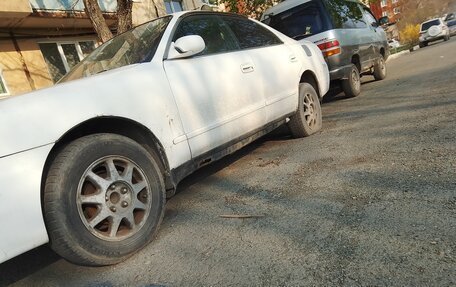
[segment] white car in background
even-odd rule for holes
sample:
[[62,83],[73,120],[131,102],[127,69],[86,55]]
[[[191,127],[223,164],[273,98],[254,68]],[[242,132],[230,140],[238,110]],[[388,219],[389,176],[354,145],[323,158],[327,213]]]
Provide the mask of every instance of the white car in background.
[[422,23],[421,26],[420,31],[419,44],[420,48],[427,46],[429,42],[440,40],[448,41],[450,38],[450,32],[447,25],[445,23],[441,18],[435,18]]
[[163,218],[165,199],[173,194],[179,181],[197,169],[235,151],[287,121],[294,137],[304,137],[319,131],[322,125],[320,100],[329,88],[328,68],[318,47],[311,43],[301,44],[258,22],[233,14],[208,12],[182,12],[154,20],[118,36],[98,48],[71,71],[54,87],[0,101],[0,223],[2,230],[0,241],[0,263],[48,241],[56,252],[71,262],[87,265],[107,265],[122,261],[152,240]]
[[399,47],[401,46],[400,42],[394,39],[390,39],[392,40],[388,40],[388,45],[390,49],[400,48]]

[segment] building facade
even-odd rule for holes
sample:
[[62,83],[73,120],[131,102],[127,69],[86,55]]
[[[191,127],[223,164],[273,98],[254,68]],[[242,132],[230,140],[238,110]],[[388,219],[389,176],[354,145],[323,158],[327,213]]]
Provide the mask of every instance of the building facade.
[[[96,47],[99,43],[90,21],[84,10],[83,0],[0,0],[0,98],[15,95],[50,86],[57,81]],[[195,9],[201,6],[201,0],[141,0],[133,3],[132,18],[135,26],[160,16],[179,11]],[[116,22],[116,0],[98,0],[105,19],[110,27],[114,27]]]
[[374,14],[377,18],[379,18],[387,16],[389,20],[390,23],[394,23],[398,21],[400,18],[401,9],[401,5],[400,0],[377,0],[379,1],[371,2],[370,5],[371,9]]
[[387,16],[390,23],[384,27],[387,34],[388,39],[394,39],[399,40],[399,32],[396,25],[397,21],[400,21],[401,11],[401,0],[378,0],[374,1],[365,0],[361,1],[366,5],[370,6],[371,11],[377,19]]

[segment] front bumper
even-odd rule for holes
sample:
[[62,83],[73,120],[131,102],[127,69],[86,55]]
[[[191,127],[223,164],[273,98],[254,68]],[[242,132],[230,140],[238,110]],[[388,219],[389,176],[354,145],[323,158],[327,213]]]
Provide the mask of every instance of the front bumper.
[[48,242],[48,238],[42,214],[41,201],[41,182],[44,165],[47,157],[53,145],[44,146],[9,156],[0,158],[0,226],[3,228],[0,236],[0,263],[45,243]]

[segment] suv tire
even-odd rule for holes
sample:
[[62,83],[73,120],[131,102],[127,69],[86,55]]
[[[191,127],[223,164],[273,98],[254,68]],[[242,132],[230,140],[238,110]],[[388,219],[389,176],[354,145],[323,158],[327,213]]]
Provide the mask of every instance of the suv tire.
[[374,66],[374,71],[373,75],[376,81],[381,80],[382,80],[386,78],[387,74],[387,70],[385,61],[383,56],[381,54],[375,65]]
[[350,71],[348,78],[341,81],[341,85],[344,92],[347,97],[355,97],[359,95],[361,91],[361,83],[360,74],[358,69],[355,64],[351,64]]

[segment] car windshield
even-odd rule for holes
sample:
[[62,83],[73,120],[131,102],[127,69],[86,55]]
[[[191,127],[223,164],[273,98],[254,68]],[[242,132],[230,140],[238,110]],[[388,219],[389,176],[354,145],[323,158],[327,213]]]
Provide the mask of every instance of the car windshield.
[[173,16],[166,16],[144,24],[119,35],[108,41],[99,47],[89,55],[58,82],[65,82],[85,77],[129,65],[151,61],[153,57],[164,32],[172,17]]
[[437,25],[441,24],[439,23],[441,22],[437,19],[427,22],[423,23],[421,29],[421,31],[426,31],[431,27]]

